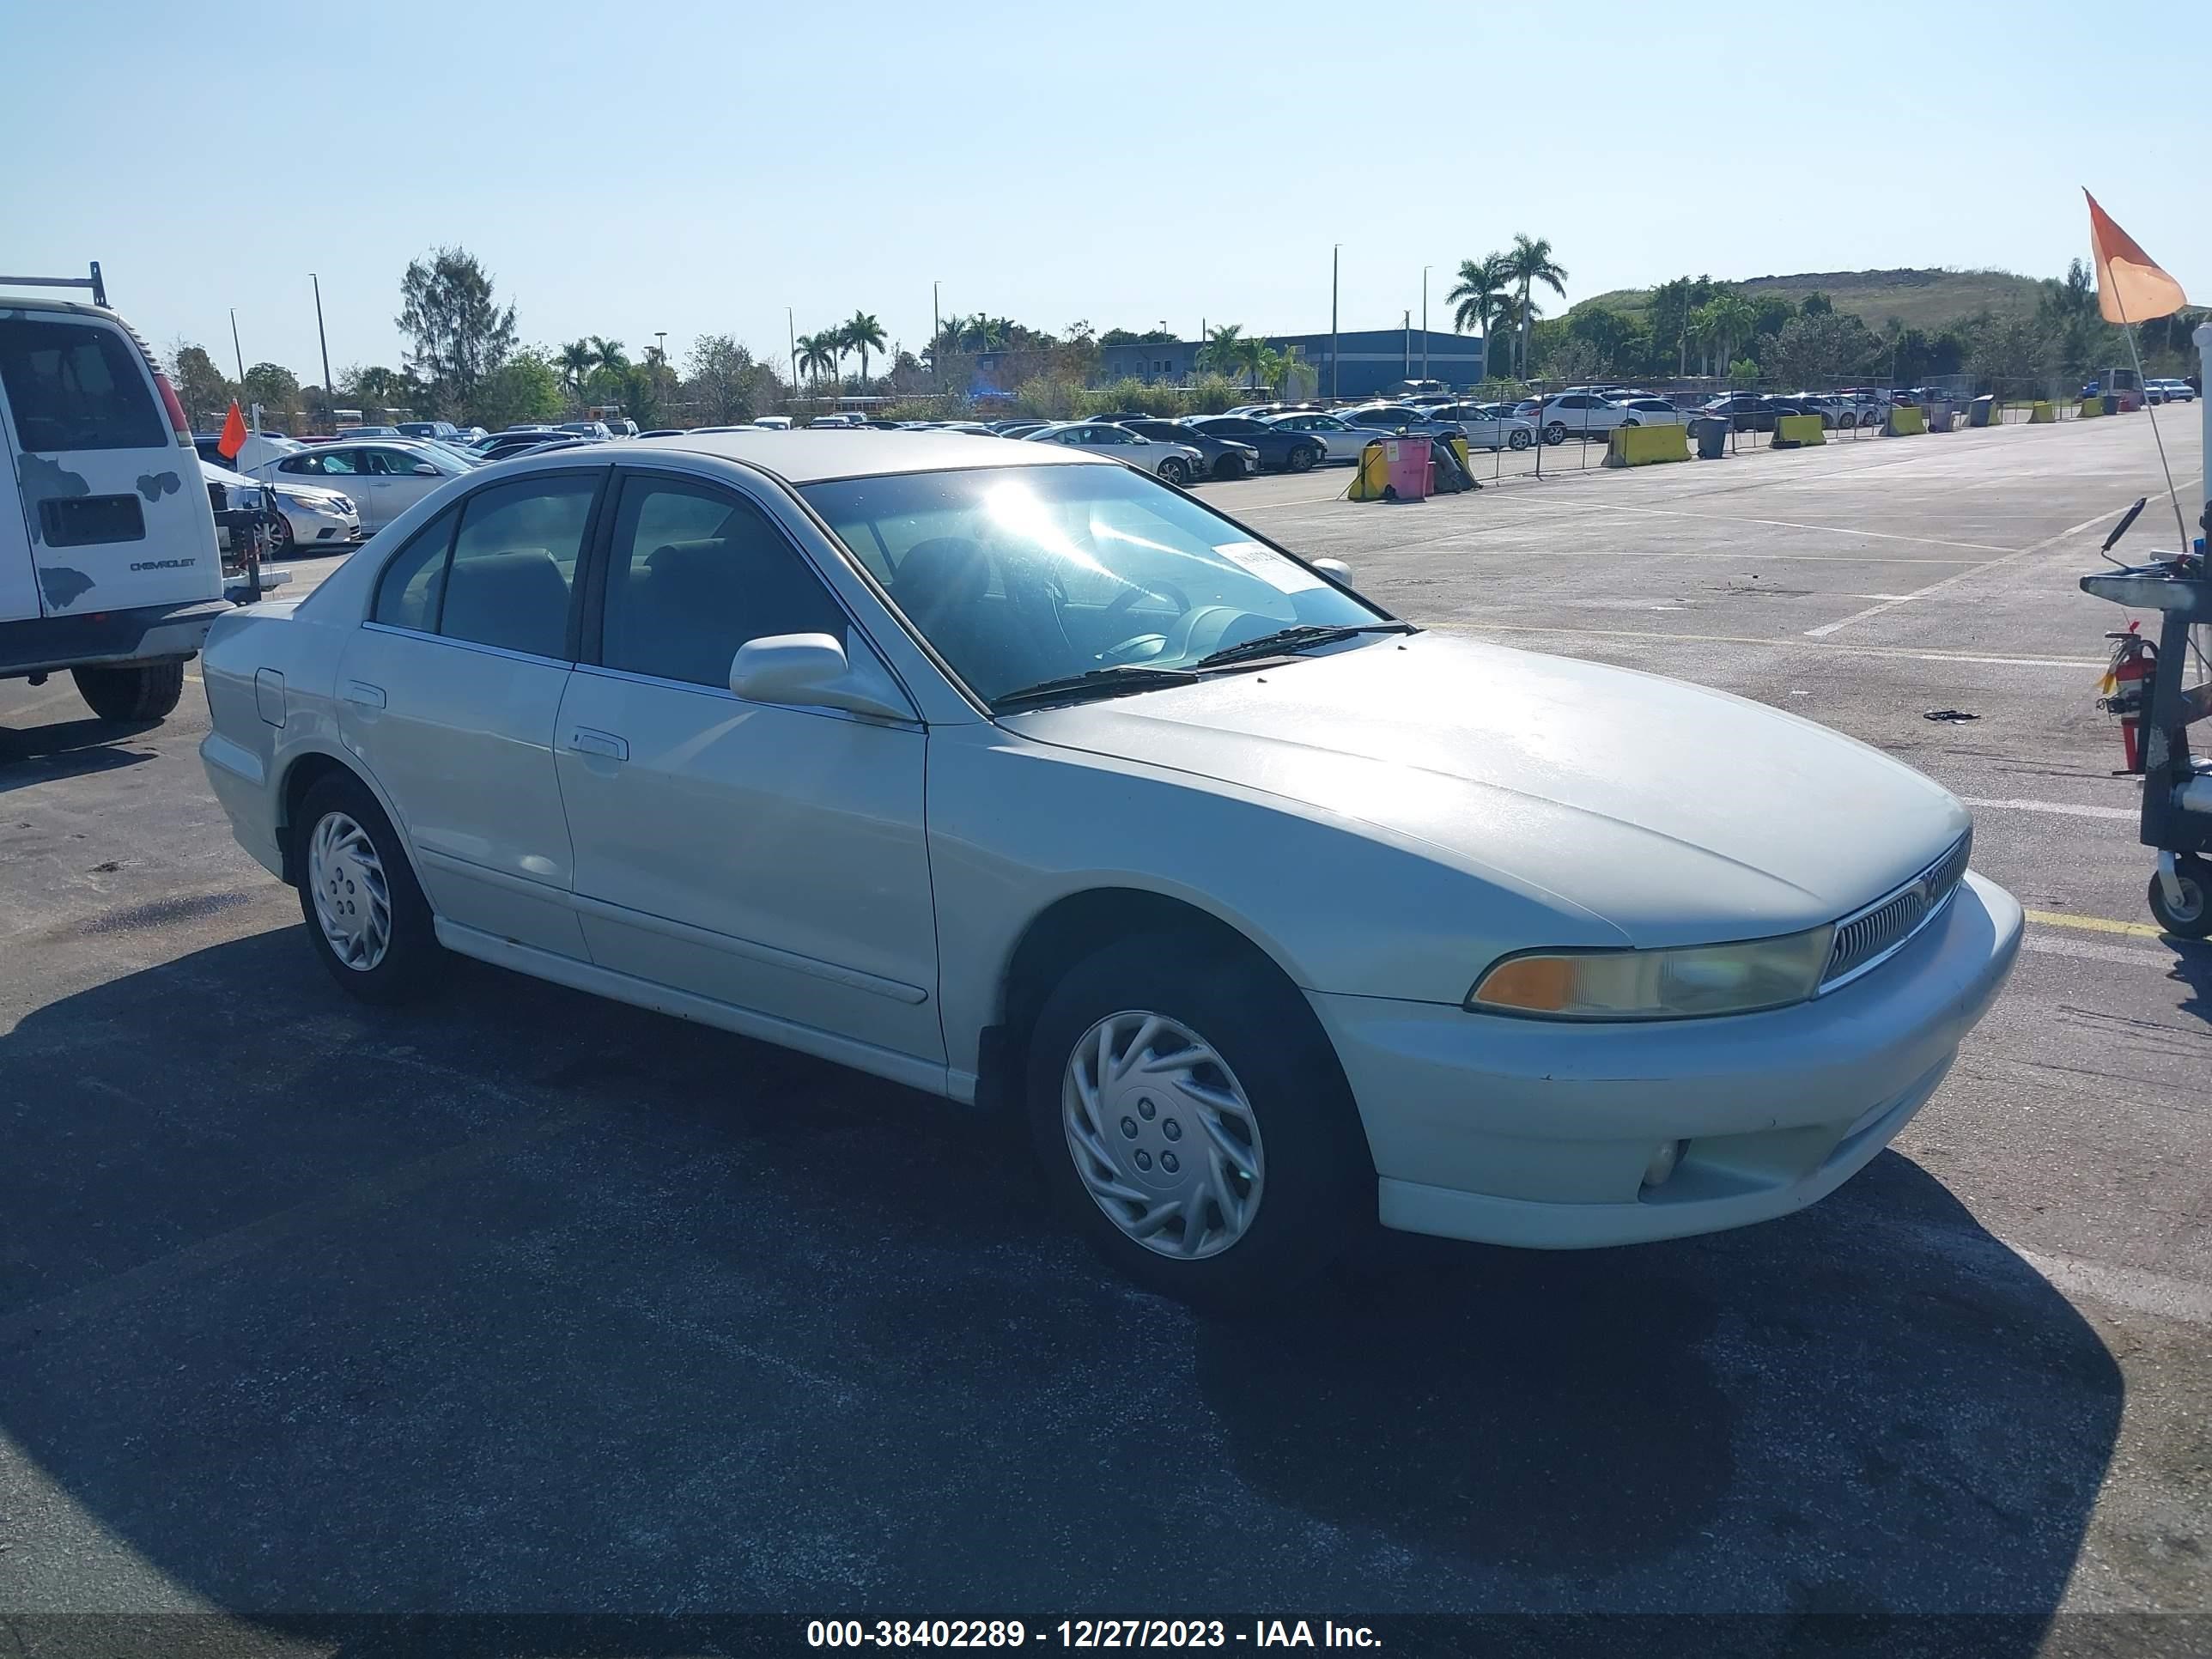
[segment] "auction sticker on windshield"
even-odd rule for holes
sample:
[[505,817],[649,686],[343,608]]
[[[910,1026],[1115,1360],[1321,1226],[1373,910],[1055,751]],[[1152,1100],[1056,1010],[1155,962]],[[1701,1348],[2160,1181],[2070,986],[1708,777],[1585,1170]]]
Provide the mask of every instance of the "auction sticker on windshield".
[[1286,594],[1326,586],[1322,580],[1302,566],[1256,543],[1248,540],[1216,544],[1213,550]]

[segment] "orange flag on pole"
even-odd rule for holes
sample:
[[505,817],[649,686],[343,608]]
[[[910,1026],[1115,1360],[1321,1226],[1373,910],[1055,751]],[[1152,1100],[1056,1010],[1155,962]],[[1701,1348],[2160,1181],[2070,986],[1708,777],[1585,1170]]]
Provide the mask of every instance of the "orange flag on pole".
[[216,447],[218,453],[228,460],[235,460],[247,435],[247,429],[238,403],[233,399]]
[[2166,316],[2189,304],[2180,285],[2160,266],[2105,211],[2087,190],[2100,313],[2106,322],[2125,325]]

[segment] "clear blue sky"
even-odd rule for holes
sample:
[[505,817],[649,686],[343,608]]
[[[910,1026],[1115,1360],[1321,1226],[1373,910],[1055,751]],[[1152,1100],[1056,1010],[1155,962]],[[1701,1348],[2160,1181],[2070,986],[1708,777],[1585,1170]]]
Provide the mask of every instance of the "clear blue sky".
[[[1455,264],[1526,231],[1551,238],[1577,297],[1692,271],[1724,276],[1910,264],[2057,272],[2087,246],[2081,183],[2200,300],[2212,300],[2212,218],[2203,211],[2212,143],[2196,46],[2197,7],[2025,0],[1948,8],[1876,0],[1489,8],[1278,3],[1146,7],[527,3],[176,7],[141,0],[63,6],[0,0],[9,90],[0,104],[0,270],[74,271],[101,258],[115,304],[165,352],[180,336],[204,343],[228,369],[233,306],[246,355],[320,380],[308,271],[320,273],[333,367],[398,361],[398,282],[408,259],[444,242],[473,250],[517,305],[521,339],[550,344],[590,331],[641,345],[721,331],[781,356],[789,305],[801,332],[867,308],[909,349],[927,338],[933,278],[948,312],[984,309],[1044,328],[1238,321],[1252,331],[1326,329],[1331,243],[1342,242],[1342,325],[1395,326],[1431,265],[1433,322]],[[1732,117],[1753,131],[1723,149]]]

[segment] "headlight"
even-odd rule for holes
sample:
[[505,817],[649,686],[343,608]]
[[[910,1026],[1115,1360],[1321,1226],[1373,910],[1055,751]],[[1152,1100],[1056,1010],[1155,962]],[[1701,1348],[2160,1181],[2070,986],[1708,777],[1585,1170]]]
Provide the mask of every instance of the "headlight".
[[1825,926],[1805,933],[1766,939],[1663,950],[1530,951],[1506,957],[1490,967],[1469,994],[1464,1005],[1471,1010],[1562,1020],[1631,1020],[1680,1018],[1752,1012],[1803,1001],[1815,994],[1830,953],[1834,929]]

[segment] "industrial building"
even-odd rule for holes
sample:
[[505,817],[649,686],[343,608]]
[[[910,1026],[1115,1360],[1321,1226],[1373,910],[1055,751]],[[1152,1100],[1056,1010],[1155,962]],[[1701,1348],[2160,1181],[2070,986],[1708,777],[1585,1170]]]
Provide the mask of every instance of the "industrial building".
[[[1264,337],[1271,349],[1294,354],[1316,378],[1319,395],[1363,398],[1382,393],[1404,379],[1427,378],[1463,387],[1485,379],[1485,340],[1479,337],[1413,327]],[[1106,382],[1130,377],[1147,382],[1186,383],[1197,378],[1203,341],[1171,341],[1109,345],[1100,348],[1099,378]]]

